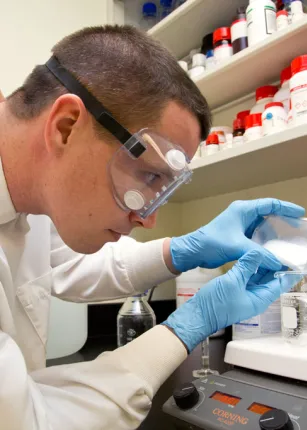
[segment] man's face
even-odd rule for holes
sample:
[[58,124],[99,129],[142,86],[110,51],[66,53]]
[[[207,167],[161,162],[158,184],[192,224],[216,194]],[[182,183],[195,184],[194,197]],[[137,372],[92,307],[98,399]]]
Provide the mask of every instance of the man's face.
[[[119,143],[106,143],[94,133],[92,118],[80,103],[81,112],[77,114],[78,107],[67,107],[73,111],[69,120],[65,105],[65,99],[72,96],[72,105],[76,100],[74,96],[66,95],[62,106],[55,106],[48,117],[45,135],[47,151],[45,180],[46,184],[44,195],[48,215],[52,218],[60,235],[67,245],[79,253],[92,253],[97,251],[107,242],[117,241],[121,235],[128,235],[134,227],[153,228],[157,217],[155,213],[144,220],[131,211],[125,211],[119,207],[114,198],[108,172],[108,164],[114,154],[120,147]],[[191,159],[196,151],[200,140],[200,129],[197,119],[186,110],[172,101],[164,111],[160,122],[154,129],[159,134],[182,147]]]

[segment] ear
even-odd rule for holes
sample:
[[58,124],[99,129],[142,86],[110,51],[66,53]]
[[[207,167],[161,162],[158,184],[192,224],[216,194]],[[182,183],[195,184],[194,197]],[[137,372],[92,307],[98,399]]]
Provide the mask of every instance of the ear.
[[5,99],[0,89],[0,103],[4,101],[5,101]]
[[59,156],[67,146],[72,143],[76,134],[80,135],[85,132],[86,125],[89,123],[89,115],[82,101],[79,97],[72,94],[66,94],[59,97],[54,103],[48,116],[45,128],[44,136],[47,149],[48,152],[54,152]]

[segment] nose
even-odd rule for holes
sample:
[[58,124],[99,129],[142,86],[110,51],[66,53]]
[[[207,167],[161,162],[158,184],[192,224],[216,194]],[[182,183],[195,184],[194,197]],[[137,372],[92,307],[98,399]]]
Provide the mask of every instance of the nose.
[[145,219],[143,219],[138,215],[132,212],[130,215],[130,221],[133,225],[138,226],[140,226],[147,229],[151,229],[155,227],[156,223],[157,216],[157,212],[155,212],[149,216]]

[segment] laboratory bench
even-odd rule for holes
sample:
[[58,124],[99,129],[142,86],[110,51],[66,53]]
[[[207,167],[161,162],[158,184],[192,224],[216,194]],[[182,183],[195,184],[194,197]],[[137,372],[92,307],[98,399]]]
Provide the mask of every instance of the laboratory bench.
[[[189,356],[185,361],[168,379],[159,390],[153,401],[152,409],[146,419],[139,428],[139,430],[157,430],[157,424],[160,430],[174,430],[176,429],[168,416],[162,412],[162,406],[165,402],[172,394],[173,390],[181,384],[192,380],[192,370],[200,368],[201,364],[200,360],[201,356],[200,347],[198,347]],[[47,361],[47,366],[86,361],[95,359],[98,355],[105,351],[113,351],[116,347],[116,337],[110,334],[109,335],[89,337],[83,348],[77,353],[67,357]],[[227,329],[224,337],[210,339],[210,368],[217,370],[221,373],[231,368],[224,363],[224,354],[227,343],[230,339],[231,335],[231,330]],[[108,311],[102,313],[105,315]],[[163,321],[164,315],[161,316]]]

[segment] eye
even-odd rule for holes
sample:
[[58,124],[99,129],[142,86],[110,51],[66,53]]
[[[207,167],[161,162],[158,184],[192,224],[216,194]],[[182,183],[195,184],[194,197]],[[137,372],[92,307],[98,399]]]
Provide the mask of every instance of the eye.
[[161,176],[159,174],[150,172],[147,172],[145,175],[145,181],[147,185],[151,185],[155,183],[155,182],[161,178]]

